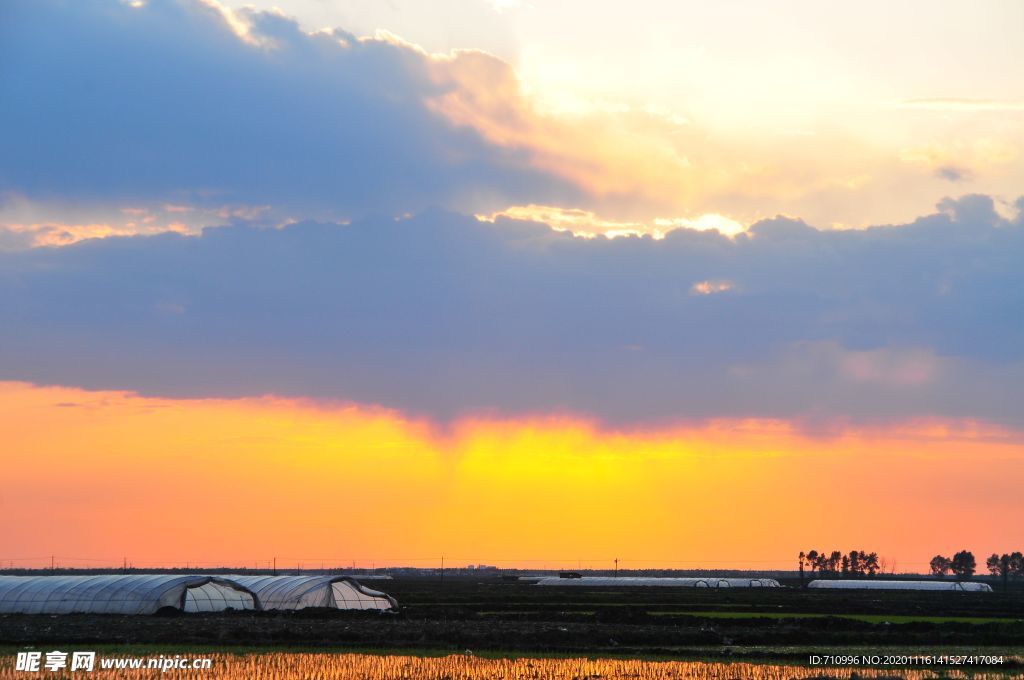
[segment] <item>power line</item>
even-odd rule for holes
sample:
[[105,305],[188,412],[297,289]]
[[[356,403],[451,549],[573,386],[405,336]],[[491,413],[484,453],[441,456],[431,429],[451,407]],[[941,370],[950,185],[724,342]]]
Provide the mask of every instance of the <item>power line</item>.
[[[320,563],[329,569],[348,568],[365,569],[367,564],[381,564],[394,567],[437,564],[438,556],[420,557],[374,557],[370,558],[334,557],[306,557],[284,556],[279,558],[290,563]],[[583,565],[601,565],[613,562],[615,557],[553,557],[541,558],[535,557],[501,558],[474,556],[470,557],[450,556],[445,555],[445,563],[535,565],[542,564]],[[732,565],[789,565],[796,560],[792,557],[765,559],[724,559],[709,557],[698,559],[645,558],[620,558],[619,563],[633,565]],[[133,566],[147,565],[151,567],[173,568],[184,563],[186,568],[204,566],[229,567],[239,565],[266,564],[268,568],[275,568],[277,558],[243,558],[192,560],[194,559],[163,558],[131,560]],[[0,563],[10,564],[32,562],[48,564],[54,569],[58,564],[66,567],[71,563],[86,563],[114,567],[128,565],[128,556],[113,558],[69,556],[56,554],[45,555],[13,557],[0,557]],[[900,560],[895,563],[902,565],[928,565],[929,561]]]

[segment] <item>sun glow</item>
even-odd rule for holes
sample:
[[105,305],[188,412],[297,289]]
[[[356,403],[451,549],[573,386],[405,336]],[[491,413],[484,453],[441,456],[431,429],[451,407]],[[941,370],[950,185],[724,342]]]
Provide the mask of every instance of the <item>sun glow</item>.
[[594,212],[583,209],[531,204],[522,206],[514,206],[485,215],[476,215],[477,219],[489,222],[502,218],[543,223],[558,231],[567,231],[577,236],[588,237],[603,236],[611,238],[623,236],[649,236],[660,240],[669,232],[678,229],[690,229],[700,231],[715,230],[724,235],[731,237],[746,231],[746,226],[720,214],[704,214],[694,219],[686,218],[656,218],[650,223],[635,221],[619,221],[603,218]]
[[[876,429],[838,428],[824,436],[785,422],[728,420],[627,431],[612,430],[573,416],[495,419],[469,417],[443,427],[378,408],[273,398],[176,400],[0,382],[0,420],[5,452],[0,541],[23,552],[1,558],[43,564],[51,553],[117,564],[126,553],[135,564],[251,564],[277,557],[298,564],[432,564],[443,554],[449,562],[559,567],[620,557],[626,566],[786,566],[797,551],[816,543],[871,547],[908,568],[968,540],[982,555],[1017,531],[1012,496],[1024,483],[1020,436],[975,423],[931,422]],[[821,489],[855,489],[859,500],[817,498]],[[942,534],[920,531],[939,515],[945,517]]]

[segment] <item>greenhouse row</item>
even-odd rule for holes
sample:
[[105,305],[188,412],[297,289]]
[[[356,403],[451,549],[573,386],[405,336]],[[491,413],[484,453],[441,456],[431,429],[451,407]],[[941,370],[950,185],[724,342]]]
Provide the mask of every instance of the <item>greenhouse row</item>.
[[[564,577],[542,577],[534,579],[539,586],[573,587],[643,587],[734,588],[779,588],[781,583],[771,578],[728,578],[710,577],[688,578],[664,577]],[[860,580],[856,579],[836,580],[819,579],[811,582],[808,587],[814,589],[910,590],[954,591],[969,592],[993,592],[988,584],[977,582],[930,580]]]
[[353,610],[397,611],[397,601],[385,593],[367,588],[351,578],[336,576],[226,576],[133,574],[128,575],[58,576],[0,576],[0,614],[60,614],[83,613],[108,614],[153,614],[163,610],[177,610],[190,613],[235,610],[295,610],[313,607]]
[[723,578],[713,577],[691,578],[667,577],[583,577],[575,578],[545,577],[538,580],[536,586],[563,586],[606,587],[610,586],[627,587],[682,587],[705,588],[755,588],[759,587],[772,588],[781,587],[777,580],[769,578]]
[[815,589],[860,589],[883,590],[923,590],[946,591],[992,592],[991,586],[981,582],[936,581],[866,580],[823,580],[819,579],[811,582],[808,587]]

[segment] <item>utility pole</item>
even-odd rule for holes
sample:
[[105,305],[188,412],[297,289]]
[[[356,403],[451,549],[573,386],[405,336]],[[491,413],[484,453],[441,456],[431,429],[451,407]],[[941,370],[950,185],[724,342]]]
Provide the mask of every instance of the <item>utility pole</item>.
[[274,557],[273,560],[273,565],[272,569],[273,571],[273,575],[277,576],[276,563],[276,557]]
[[445,557],[441,556],[441,584],[443,587],[444,579],[444,558]]
[[619,559],[615,557],[614,561],[615,565],[614,575],[617,579],[618,571],[618,567]]
[[51,573],[54,572],[55,568],[55,558],[52,554],[51,557],[51,562],[50,569]]

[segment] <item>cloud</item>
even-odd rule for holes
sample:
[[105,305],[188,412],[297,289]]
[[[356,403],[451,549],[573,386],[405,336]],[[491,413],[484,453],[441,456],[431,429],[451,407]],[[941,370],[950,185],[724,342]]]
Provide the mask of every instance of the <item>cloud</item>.
[[31,247],[68,245],[82,240],[169,232],[190,233],[185,224],[177,223],[151,226],[130,221],[122,225],[98,224],[71,224],[49,223],[17,224],[0,224],[0,250],[15,250]]
[[482,58],[469,53],[434,56],[382,33],[378,38],[360,38],[339,29],[310,34],[279,13],[226,9],[209,0],[153,0],[137,7],[116,1],[13,0],[4,4],[0,26],[0,75],[6,104],[0,108],[0,129],[19,132],[0,136],[0,196],[14,194],[36,202],[61,201],[103,206],[172,203],[204,206],[270,204],[280,215],[343,217],[376,213],[396,215],[436,205],[475,211],[538,200],[558,202],[580,198],[574,184],[535,167],[521,150],[493,144],[472,127],[460,126],[433,110],[431,102],[450,95],[467,76],[463,63]]
[[973,173],[968,169],[950,165],[938,167],[935,171],[936,176],[952,182],[968,181],[973,178]]
[[[708,216],[736,231],[768,214],[798,214],[813,222],[860,226],[885,221],[907,221],[946,194],[952,175],[939,169],[969,167],[987,194],[1006,196],[1018,190],[1022,167],[1016,111],[1005,103],[989,115],[940,115],[885,106],[874,109],[849,130],[835,118],[790,102],[786,120],[767,121],[739,83],[749,78],[750,69],[732,70],[706,83],[709,71],[692,81],[679,64],[659,57],[645,73],[616,51],[615,64],[592,63],[575,53],[562,92],[580,106],[552,106],[543,75],[553,56],[542,57],[543,70],[475,49],[431,53],[403,38],[414,38],[429,46],[464,45],[484,25],[482,43],[506,57],[517,52],[504,32],[507,15],[533,11],[526,6],[501,13],[482,0],[445,0],[439,3],[348,3],[332,8],[289,5],[312,23],[321,17],[347,22],[341,27],[310,32],[278,10],[230,9],[211,0],[153,0],[137,3],[114,0],[7,0],[0,11],[0,79],[5,103],[0,112],[0,225],[101,224],[119,232],[121,225],[102,216],[125,207],[155,210],[166,203],[210,211],[223,206],[267,206],[266,220],[346,220],[375,215],[398,216],[436,206],[463,213],[488,215],[525,206],[570,206],[652,234],[672,226],[700,226]],[[48,208],[30,220],[5,220],[2,203],[13,197]],[[744,106],[708,109],[708,84],[743,94]],[[602,84],[622,84],[622,96],[583,96],[596,72]],[[649,97],[607,75],[614,70],[648,87],[667,78]],[[444,17],[469,18],[467,33],[453,34]],[[815,144],[793,144],[793,129],[814,135]],[[34,241],[3,234],[2,248]],[[71,205],[77,212],[68,219],[57,215]]]
[[929,99],[914,99],[901,101],[894,104],[896,108],[927,110],[943,112],[982,112],[1005,111],[1024,111],[1024,102],[1020,101],[992,100],[963,98],[933,98]]
[[711,281],[705,280],[693,284],[690,289],[691,294],[696,295],[710,295],[728,292],[734,288],[734,284],[728,281]]
[[279,226],[285,222],[265,218],[270,211],[270,206],[222,205],[202,206],[170,203],[140,207],[109,208],[89,212],[94,221],[86,223],[78,221],[80,214],[76,207],[35,203],[16,196],[0,203],[0,250],[14,250],[32,247],[66,245],[84,240],[117,236],[148,235],[170,232],[195,235],[210,223],[230,223],[238,221],[269,226]]
[[556,206],[528,205],[514,206],[486,215],[476,215],[480,219],[493,222],[499,218],[541,222],[557,230],[567,231],[576,235],[590,237],[600,235],[611,237],[649,235],[657,239],[663,238],[665,234],[674,229],[715,230],[727,236],[733,236],[746,230],[742,224],[718,214],[704,214],[694,219],[686,218],[656,218],[650,223],[603,219],[592,211],[577,208],[569,209]]
[[128,391],[171,397],[275,394],[352,401],[442,418],[481,412],[504,414],[570,412],[612,423],[640,423],[727,417],[884,421],[933,417],[980,419],[1020,427],[1019,390],[1024,374],[1024,223],[1000,217],[988,196],[943,201],[939,211],[908,224],[847,231],[821,231],[787,217],[764,221],[731,239],[713,231],[677,229],[658,239],[636,236],[579,238],[538,223],[498,218],[492,223],[435,209],[408,219],[371,218],[344,225],[307,222],[272,230],[239,224],[203,230],[201,237],[176,234],[107,239],[0,254],[0,378]]
[[[326,2],[322,0],[290,0],[285,4],[289,13],[294,13],[305,29],[316,30],[329,26],[342,26],[354,33],[362,35],[373,35],[377,29],[383,28],[405,37],[432,52],[444,53],[459,49],[482,48],[505,59],[513,59],[519,46],[506,13],[512,8],[506,3],[492,2],[488,0],[434,0],[427,4],[419,0],[345,0],[341,2]],[[222,0],[225,5],[241,8],[254,6],[271,11],[283,4],[274,0]]]

